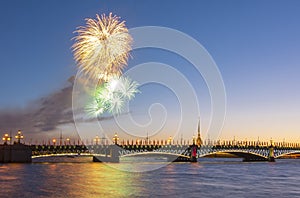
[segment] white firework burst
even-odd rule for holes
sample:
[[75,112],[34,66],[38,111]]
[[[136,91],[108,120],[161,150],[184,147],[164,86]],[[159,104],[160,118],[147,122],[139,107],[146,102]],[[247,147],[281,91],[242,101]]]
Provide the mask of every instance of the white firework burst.
[[109,76],[114,75],[121,76],[122,70],[127,64],[128,59],[131,48],[132,38],[128,32],[128,30],[125,25],[125,21],[120,22],[120,17],[115,16],[111,13],[107,16],[104,14],[100,16],[96,14],[96,19],[86,19],[86,26],[80,26],[76,32],[78,34],[75,38],[75,43],[73,46],[74,58],[78,64],[79,70],[85,74],[89,77],[97,80],[101,80],[108,81]]
[[96,117],[106,112],[119,115],[123,109],[125,104],[134,98],[135,94],[139,92],[138,88],[139,84],[135,81],[132,80],[127,77],[112,77],[108,82],[104,83],[97,87],[92,97],[92,101],[88,104],[86,108],[88,115]]

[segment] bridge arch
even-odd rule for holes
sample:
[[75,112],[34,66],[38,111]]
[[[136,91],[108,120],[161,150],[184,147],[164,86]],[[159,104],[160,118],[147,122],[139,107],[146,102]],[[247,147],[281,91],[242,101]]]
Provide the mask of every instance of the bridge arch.
[[293,150],[291,151],[285,152],[275,156],[275,158],[278,158],[293,154],[300,154],[300,149],[299,151]]
[[231,154],[237,156],[239,158],[243,158],[245,162],[246,161],[267,161],[268,159],[268,157],[264,155],[254,152],[249,151],[237,150],[216,150],[209,152],[198,155],[198,157],[205,157],[210,155],[219,154]]
[[136,152],[125,154],[119,156],[120,158],[133,157],[144,157],[142,156],[149,157],[163,157],[167,158],[167,161],[174,161],[178,160],[183,161],[189,161],[191,157],[183,154],[178,153],[162,152],[156,152],[146,151],[144,152]]
[[37,158],[55,157],[61,157],[76,156],[80,156],[78,155],[85,156],[93,156],[89,153],[51,153],[47,154],[33,155],[32,155],[31,159],[32,157],[32,159]]

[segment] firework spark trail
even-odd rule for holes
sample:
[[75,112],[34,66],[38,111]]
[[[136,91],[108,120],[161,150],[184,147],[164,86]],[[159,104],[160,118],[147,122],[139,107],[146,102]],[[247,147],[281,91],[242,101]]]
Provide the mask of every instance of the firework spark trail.
[[138,83],[126,77],[122,77],[122,70],[126,66],[131,48],[132,39],[125,25],[125,21],[120,22],[120,18],[111,13],[107,16],[104,14],[100,16],[96,14],[96,19],[86,19],[86,26],[79,27],[76,33],[78,34],[75,38],[75,43],[73,46],[74,58],[78,65],[79,71],[87,76],[87,80],[90,80],[98,82],[95,92],[91,94],[91,100],[86,107],[86,110],[89,116],[96,117],[106,112],[114,114],[120,114],[125,104],[133,98],[137,92]]
[[120,114],[123,109],[125,104],[134,98],[135,94],[139,92],[137,88],[138,88],[139,84],[135,81],[132,80],[127,77],[114,77],[109,81],[98,86],[95,91],[91,96],[91,102],[87,105],[86,110],[90,117],[97,117],[105,112],[109,112],[113,114]]
[[110,77],[116,75],[120,76],[123,68],[127,65],[132,39],[125,25],[125,21],[120,22],[120,17],[115,16],[110,13],[107,17],[104,13],[102,16],[97,15],[96,19],[86,19],[86,26],[82,26],[76,31],[78,34],[75,38],[75,43],[73,46],[74,58],[78,64],[79,70],[93,79],[108,81]]

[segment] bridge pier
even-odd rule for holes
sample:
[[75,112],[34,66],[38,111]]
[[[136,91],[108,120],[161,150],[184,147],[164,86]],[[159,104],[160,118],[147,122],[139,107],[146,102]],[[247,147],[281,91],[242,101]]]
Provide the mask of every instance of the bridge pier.
[[16,143],[16,144],[11,145],[3,144],[5,145],[0,145],[0,163],[29,163],[32,161],[31,156],[32,156],[32,152],[30,147],[20,143]]
[[193,162],[197,162],[197,152],[198,148],[197,145],[193,144],[191,147],[191,156],[190,161]]
[[93,162],[106,162],[115,163],[119,163],[119,157],[115,157],[103,156],[98,156],[94,155],[93,158]]
[[274,151],[274,147],[272,143],[272,140],[271,142],[271,146],[269,148],[269,154],[268,161],[271,162],[275,162]]
[[175,160],[172,158],[167,161],[176,162],[191,162],[191,160],[190,159],[186,157],[181,157],[181,156],[175,159]]
[[243,158],[243,162],[257,162],[264,161],[268,161],[268,159],[256,158]]
[[[116,145],[113,145],[109,147],[105,150],[105,155],[101,156],[103,155],[94,155],[93,158],[93,162],[104,162],[119,163],[120,159],[119,158],[119,152],[120,148]],[[107,153],[111,154],[108,157]]]

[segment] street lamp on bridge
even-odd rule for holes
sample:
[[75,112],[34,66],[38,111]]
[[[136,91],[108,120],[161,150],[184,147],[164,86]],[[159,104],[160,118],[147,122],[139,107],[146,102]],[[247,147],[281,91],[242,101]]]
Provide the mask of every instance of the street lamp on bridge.
[[[192,142],[193,146],[195,143],[195,139],[196,141],[195,135],[193,135],[192,140]],[[189,144],[189,143],[188,142],[188,144]]]
[[20,144],[21,143],[21,139],[25,138],[24,137],[21,131],[22,130],[18,130],[18,131],[15,137],[17,139],[17,143]]
[[168,140],[168,144],[171,145],[172,143],[172,136],[169,136]]
[[2,139],[4,142],[4,144],[7,144],[9,140],[10,142],[11,138],[8,134],[4,134],[3,138]]
[[70,138],[67,138],[66,140],[66,144],[69,145],[70,145]]
[[113,138],[114,145],[115,143],[117,146],[119,138],[116,132]]
[[56,139],[55,138],[52,140],[54,146],[55,144],[56,146]]
[[98,144],[100,139],[99,136],[96,136],[94,140],[96,144],[97,146]]

